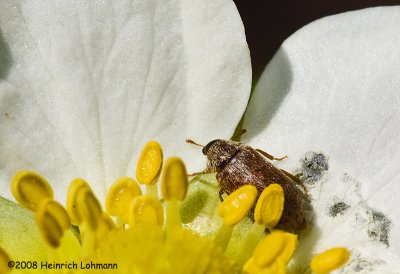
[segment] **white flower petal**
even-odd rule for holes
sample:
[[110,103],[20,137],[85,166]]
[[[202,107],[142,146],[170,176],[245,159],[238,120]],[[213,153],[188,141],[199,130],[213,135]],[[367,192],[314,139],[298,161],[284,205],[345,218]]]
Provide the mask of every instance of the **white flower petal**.
[[[328,164],[328,171],[307,174],[319,180],[310,191],[315,200],[316,222],[323,233],[316,249],[324,247],[323,240],[331,232],[330,245],[345,245],[357,242],[359,252],[368,252],[390,264],[398,265],[398,255],[393,255],[397,260],[389,260],[389,251],[400,255],[400,214],[398,210],[398,198],[400,194],[400,138],[399,134],[400,122],[400,49],[400,7],[369,9],[328,17],[306,26],[288,39],[265,70],[253,94],[243,125],[249,132],[244,141],[278,156],[287,154],[290,158],[277,164],[293,172],[307,172],[307,166],[299,167],[300,159],[304,160],[307,152],[311,151],[323,154]],[[379,225],[379,221],[374,219],[371,212],[382,213],[390,224],[387,247],[382,239],[369,234],[373,225]],[[328,215],[328,207],[336,202],[347,201],[351,207],[340,220]],[[378,245],[381,249],[374,248],[374,244]],[[353,223],[359,221],[359,226]]]
[[[15,172],[20,169],[33,169],[47,178],[56,188],[56,197],[64,197],[68,183],[75,177],[83,177],[95,186],[97,194],[103,194],[107,185],[120,176],[129,175],[133,176],[138,155],[145,143],[151,139],[156,139],[164,146],[166,157],[176,153],[190,162],[190,169],[200,169],[204,161],[197,150],[184,142],[187,137],[203,142],[219,137],[228,138],[233,132],[245,108],[250,90],[251,74],[250,60],[242,23],[233,2],[226,0],[188,1],[169,0],[111,1],[0,1],[0,107],[1,111],[0,128],[1,135],[0,150],[1,196],[8,196],[8,183]],[[195,159],[190,153],[197,153]]]

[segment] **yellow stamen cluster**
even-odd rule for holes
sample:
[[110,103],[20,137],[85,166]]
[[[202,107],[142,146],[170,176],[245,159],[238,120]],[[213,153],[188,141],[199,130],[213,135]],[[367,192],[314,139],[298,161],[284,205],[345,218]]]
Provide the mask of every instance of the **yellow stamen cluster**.
[[[163,154],[160,144],[152,140],[144,148],[137,164],[136,178],[138,182],[128,177],[122,177],[112,184],[107,194],[104,211],[88,183],[84,180],[79,178],[72,181],[68,190],[65,208],[53,199],[53,192],[47,181],[39,175],[30,171],[23,171],[16,174],[11,183],[12,192],[17,201],[23,206],[35,212],[35,219],[42,235],[48,244],[50,250],[57,250],[58,259],[72,259],[77,258],[83,261],[114,260],[120,264],[119,273],[131,273],[133,268],[138,273],[214,273],[285,273],[287,264],[295,252],[298,242],[296,234],[272,229],[279,223],[283,210],[285,197],[282,187],[278,184],[271,184],[259,195],[257,188],[252,185],[245,185],[230,194],[220,205],[217,213],[222,220],[213,240],[201,237],[181,225],[180,204],[186,197],[189,184],[185,166],[181,159],[176,157],[169,158],[163,168]],[[349,257],[349,252],[343,248],[336,248],[316,256],[311,263],[312,270],[317,273],[327,273],[345,264]],[[234,259],[224,253],[230,243],[234,227],[240,223],[254,208],[254,224],[244,235]],[[0,248],[0,273],[6,273],[5,262],[9,260],[7,254]],[[161,192],[165,204],[158,199],[158,189],[156,184],[162,172]],[[139,183],[145,187],[146,191],[144,195]],[[158,262],[157,258],[162,258],[165,262]]]
[[[181,159],[174,157],[167,160],[163,170],[162,181],[162,192],[166,208],[166,222],[164,222],[164,208],[158,196],[156,183],[160,177],[163,160],[161,146],[156,142],[150,142],[145,146],[137,165],[137,180],[145,186],[146,192],[144,196],[137,181],[128,177],[123,177],[112,184],[107,194],[104,212],[89,184],[81,178],[72,181],[67,192],[66,209],[53,199],[53,192],[46,180],[39,175],[29,171],[24,171],[17,174],[11,182],[14,195],[21,205],[34,211],[39,229],[49,248],[48,254],[53,254],[50,259],[58,261],[67,260],[87,261],[104,262],[114,261],[118,263],[119,273],[153,273],[192,273],[197,269],[210,270],[216,273],[235,272],[233,260],[225,257],[219,248],[209,239],[205,239],[182,227],[179,209],[179,202],[185,199],[188,188],[188,178],[185,167]],[[8,258],[5,252],[0,259],[1,267]],[[186,259],[191,250],[197,254]],[[199,256],[203,250],[208,253],[204,256]],[[175,251],[174,248],[181,248],[182,252]],[[158,262],[161,257],[164,261]]]

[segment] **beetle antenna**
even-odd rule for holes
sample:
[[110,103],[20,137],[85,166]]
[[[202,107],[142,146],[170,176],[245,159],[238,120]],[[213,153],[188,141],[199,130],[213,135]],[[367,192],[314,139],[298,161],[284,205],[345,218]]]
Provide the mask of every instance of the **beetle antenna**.
[[186,139],[186,142],[197,146],[204,147],[204,145],[199,144],[190,139]]
[[237,132],[233,135],[231,139],[232,141],[237,140],[239,140],[240,137],[247,132],[247,130],[242,128],[242,129]]

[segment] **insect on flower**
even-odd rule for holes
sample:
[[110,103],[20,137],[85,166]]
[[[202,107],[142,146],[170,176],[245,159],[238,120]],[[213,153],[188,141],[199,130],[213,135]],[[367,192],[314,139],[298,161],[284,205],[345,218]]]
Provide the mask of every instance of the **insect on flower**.
[[[216,139],[203,146],[191,140],[186,140],[186,142],[203,147],[202,152],[208,159],[206,171],[190,174],[194,175],[217,172],[216,177],[221,187],[220,194],[221,201],[223,193],[229,194],[242,186],[247,184],[254,185],[260,193],[268,186],[273,183],[278,184],[284,189],[284,207],[281,219],[275,228],[290,231],[295,231],[304,230],[307,226],[304,210],[304,204],[306,199],[307,191],[302,182],[298,178],[286,171],[276,167],[268,160],[282,160],[287,157],[277,158],[259,149],[255,149],[242,143],[230,140]],[[295,185],[299,184],[302,186],[304,193]],[[241,134],[245,133],[244,129]]]

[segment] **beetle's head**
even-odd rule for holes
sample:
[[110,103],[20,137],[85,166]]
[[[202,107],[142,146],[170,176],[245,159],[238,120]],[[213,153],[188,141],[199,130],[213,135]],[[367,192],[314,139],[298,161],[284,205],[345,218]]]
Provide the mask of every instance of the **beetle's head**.
[[203,147],[202,152],[208,158],[207,168],[209,171],[216,172],[223,168],[236,153],[238,151],[240,144],[232,141],[217,139],[210,142],[205,146]]

